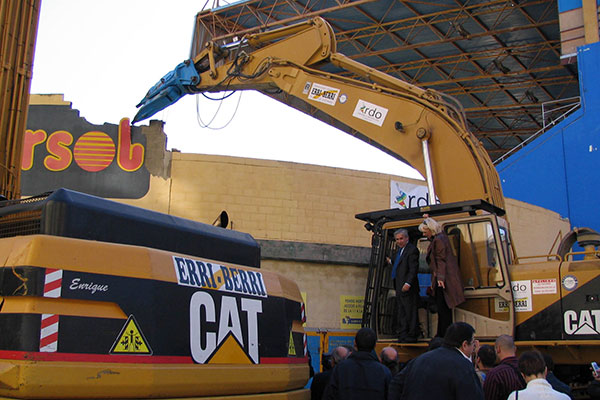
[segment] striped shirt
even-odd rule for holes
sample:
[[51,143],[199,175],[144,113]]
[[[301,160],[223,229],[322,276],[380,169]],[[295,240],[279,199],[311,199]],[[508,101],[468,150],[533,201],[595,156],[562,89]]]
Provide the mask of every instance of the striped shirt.
[[504,359],[495,367],[488,372],[483,387],[485,400],[506,400],[511,392],[525,388],[525,383],[518,369],[518,361],[517,357],[513,356]]

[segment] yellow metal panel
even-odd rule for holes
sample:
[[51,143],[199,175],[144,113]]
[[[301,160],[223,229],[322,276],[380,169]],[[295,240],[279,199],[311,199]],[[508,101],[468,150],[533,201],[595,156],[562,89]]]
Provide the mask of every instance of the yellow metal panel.
[[0,303],[3,302],[0,314],[52,314],[101,318],[127,319],[127,315],[123,311],[118,305],[114,303],[84,300],[79,300],[58,298],[36,297],[29,296],[17,297],[10,296],[4,298],[0,297]]
[[117,392],[120,398],[172,398],[194,396],[219,396],[239,394],[280,392],[303,386],[308,379],[308,368],[305,364],[291,365],[210,365],[136,364],[61,362],[11,361],[10,363],[0,362],[0,396],[10,397],[17,394],[12,388],[18,388],[18,398],[28,398],[49,399],[110,398]]

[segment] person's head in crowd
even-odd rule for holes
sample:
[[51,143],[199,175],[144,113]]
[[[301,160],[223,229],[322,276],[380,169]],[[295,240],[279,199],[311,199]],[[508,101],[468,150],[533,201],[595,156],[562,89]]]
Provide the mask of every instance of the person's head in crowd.
[[534,379],[545,378],[547,371],[546,365],[543,357],[541,353],[537,351],[526,351],[520,355],[518,364],[519,370],[527,382]]
[[493,368],[496,362],[497,356],[494,347],[490,345],[482,345],[479,349],[477,355],[477,366],[479,370],[485,371]]
[[432,218],[428,217],[424,219],[424,220],[418,227],[419,231],[423,233],[427,238],[430,238],[438,234],[442,231],[442,226],[435,220]]
[[376,340],[377,339],[376,334],[373,329],[365,327],[360,329],[357,333],[355,337],[355,346],[358,351],[362,351],[371,352],[375,348]]
[[398,362],[398,354],[395,348],[391,347],[384,347],[380,353],[380,357],[381,363],[385,365],[391,371],[393,376],[397,372],[399,367]]
[[475,329],[469,324],[465,322],[455,322],[448,327],[444,337],[444,345],[450,347],[458,348],[465,356],[470,357],[472,354],[476,346],[476,342],[474,337]]
[[345,348],[348,350],[348,355],[349,355],[355,351],[355,348],[353,346],[349,345],[346,344],[346,345],[341,346]]
[[346,347],[343,346],[339,346],[327,353],[323,353],[322,358],[322,366],[324,372],[331,369],[345,359],[350,353]]
[[346,347],[342,346],[338,346],[333,350],[331,358],[332,364],[334,366],[338,364],[342,361],[348,357],[349,353],[348,349]]
[[426,351],[430,351],[440,347],[444,344],[444,338],[437,336],[433,338],[432,338],[429,343],[428,346],[428,350]]
[[502,360],[508,357],[514,357],[516,354],[516,347],[513,338],[509,335],[503,334],[498,337],[495,342],[495,349],[498,359]]

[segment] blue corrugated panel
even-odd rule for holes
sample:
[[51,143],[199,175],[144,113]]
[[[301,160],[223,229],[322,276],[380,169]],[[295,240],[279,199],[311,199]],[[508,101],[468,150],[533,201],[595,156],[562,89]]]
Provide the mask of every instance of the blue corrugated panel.
[[505,196],[520,200],[550,209],[569,219],[573,227],[589,227],[600,232],[600,212],[598,212],[598,198],[600,198],[600,188],[597,182],[600,159],[600,82],[597,72],[600,61],[600,43],[579,47],[578,52],[578,60],[580,87],[582,102],[581,108],[511,157],[498,165],[497,169],[500,175]]

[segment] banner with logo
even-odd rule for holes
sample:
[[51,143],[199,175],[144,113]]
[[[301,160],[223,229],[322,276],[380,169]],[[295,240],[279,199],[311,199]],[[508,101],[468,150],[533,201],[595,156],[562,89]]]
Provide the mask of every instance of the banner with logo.
[[25,196],[39,194],[63,187],[106,198],[142,198],[149,190],[150,175],[145,166],[146,138],[139,127],[132,127],[126,117],[117,124],[93,125],[80,116],[78,111],[67,105],[30,105],[29,110],[27,128],[24,133],[23,146],[21,185],[21,194]]
[[[421,207],[429,205],[429,194],[427,186],[424,184],[414,184],[392,180],[390,180],[390,208],[398,208],[403,209],[415,207]],[[439,199],[437,199],[436,203],[440,203]]]

